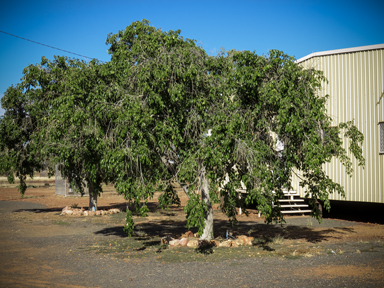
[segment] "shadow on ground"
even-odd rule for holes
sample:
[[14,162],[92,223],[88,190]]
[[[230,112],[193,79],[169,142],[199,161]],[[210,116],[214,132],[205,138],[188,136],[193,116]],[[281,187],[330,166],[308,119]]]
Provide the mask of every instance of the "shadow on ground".
[[[11,212],[19,213],[17,212],[23,212],[42,213],[57,212],[61,212],[64,207],[62,208],[29,208],[17,209]],[[112,203],[111,205],[105,206],[100,206],[99,205],[98,210],[107,210],[115,208],[123,209],[122,208],[126,209],[121,204],[121,203]],[[77,207],[75,208],[79,208],[81,207]],[[85,210],[87,209],[86,207]]]
[[[343,235],[348,234],[355,233],[353,228],[349,227],[332,227],[322,230],[304,226],[296,225],[271,225],[262,223],[248,222],[242,222],[235,228],[231,227],[227,221],[221,220],[216,220],[214,223],[214,233],[215,237],[220,237],[225,238],[227,230],[234,236],[243,235],[251,236],[259,240],[260,243],[267,243],[277,236],[281,237],[285,239],[290,239],[294,240],[301,239],[305,240],[309,242],[316,243],[323,241],[327,241],[332,233],[332,239],[340,239]],[[140,223],[135,226],[135,234],[139,236],[142,235],[146,237],[155,237],[169,235],[175,238],[179,238],[184,233],[189,230],[186,227],[186,221],[152,221],[145,223]],[[95,232],[95,234],[109,236],[127,237],[127,233],[123,231],[123,226],[117,226],[115,227],[108,227]],[[194,233],[198,231],[195,229],[190,230]]]

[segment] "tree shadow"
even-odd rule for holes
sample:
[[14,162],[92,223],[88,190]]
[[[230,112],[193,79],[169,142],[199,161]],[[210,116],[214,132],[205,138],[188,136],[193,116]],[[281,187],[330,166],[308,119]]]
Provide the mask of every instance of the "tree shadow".
[[[22,208],[14,210],[11,212],[17,213],[24,212],[41,213],[57,212],[61,212],[63,209],[64,208],[55,207],[53,208]],[[123,212],[126,211],[123,209],[126,209],[125,206],[120,203],[111,203],[110,205],[104,206],[98,206],[98,210],[106,210],[118,208]],[[87,208],[82,207],[85,209],[83,210],[87,210]],[[81,208],[81,206],[77,207],[75,208]]]
[[62,210],[62,208],[33,208],[35,209],[21,208],[23,209],[19,209],[12,211],[15,213],[25,212],[40,213],[58,212],[61,212]]
[[[331,239],[341,239],[343,235],[356,233],[352,227],[334,227],[322,229],[315,229],[310,227],[299,225],[274,225],[262,223],[248,222],[241,222],[237,227],[233,227],[226,221],[217,219],[214,223],[214,236],[224,238],[228,230],[235,237],[241,235],[251,236],[255,238],[255,244],[266,250],[271,251],[270,244],[277,235],[286,239],[295,240],[302,239],[312,243],[318,243],[323,241],[327,241]],[[161,237],[169,235],[175,238],[179,238],[188,230],[186,227],[186,221],[158,220],[160,221],[152,221],[143,223],[139,223],[135,226],[135,230],[145,234],[148,238]],[[123,226],[107,227],[95,232],[95,234],[99,235],[123,237],[127,237],[127,233],[123,231]],[[189,229],[194,233],[198,230],[196,229]]]
[[257,246],[262,248],[265,251],[270,251],[268,252],[274,251],[276,250],[269,245],[269,244],[273,243],[273,242],[272,238],[268,238],[270,237],[266,238],[256,238],[254,242],[253,241],[253,246]]
[[199,254],[209,255],[214,253],[213,249],[214,245],[212,244],[207,244],[205,245],[199,245],[196,249],[195,247],[195,252]]

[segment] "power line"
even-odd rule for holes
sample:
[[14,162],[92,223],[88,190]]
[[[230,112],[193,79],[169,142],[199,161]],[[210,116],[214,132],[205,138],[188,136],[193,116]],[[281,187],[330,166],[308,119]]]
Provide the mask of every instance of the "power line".
[[[14,37],[19,38],[23,40],[24,40],[37,44],[48,47],[54,49],[58,50],[71,54],[78,56],[87,58],[88,59],[95,59],[99,60],[96,58],[90,57],[75,53],[65,50],[55,47],[48,45],[35,41],[25,38],[19,36],[3,31],[0,30],[0,32]],[[98,60],[101,62],[106,63],[106,61]]]

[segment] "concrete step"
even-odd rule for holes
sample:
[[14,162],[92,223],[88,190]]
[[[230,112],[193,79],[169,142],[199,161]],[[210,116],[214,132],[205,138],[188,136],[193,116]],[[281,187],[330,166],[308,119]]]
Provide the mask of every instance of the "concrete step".
[[312,211],[310,210],[284,210],[286,211],[281,211],[282,214],[290,214],[299,213],[297,214],[309,213]]
[[289,205],[280,205],[281,208],[289,208],[304,207],[310,207],[306,204],[300,204],[302,205],[298,204],[293,204]]
[[294,200],[288,199],[278,199],[278,202],[303,202],[306,200],[302,199],[292,199]]
[[296,194],[297,192],[293,190],[282,190],[284,194]]
[[289,197],[300,196],[300,194],[284,194],[285,197]]

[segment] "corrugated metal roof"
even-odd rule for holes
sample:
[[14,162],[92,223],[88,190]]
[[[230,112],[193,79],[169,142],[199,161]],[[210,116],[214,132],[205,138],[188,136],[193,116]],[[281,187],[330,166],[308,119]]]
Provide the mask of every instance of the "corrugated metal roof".
[[384,44],[375,44],[377,45],[372,45],[356,47],[342,49],[332,50],[320,52],[315,52],[310,54],[295,61],[296,63],[300,63],[314,57],[322,56],[339,54],[356,52],[380,49],[384,49]]

